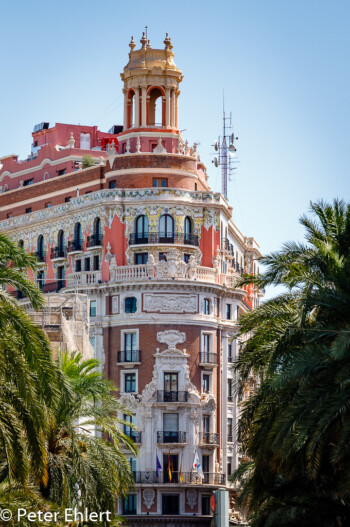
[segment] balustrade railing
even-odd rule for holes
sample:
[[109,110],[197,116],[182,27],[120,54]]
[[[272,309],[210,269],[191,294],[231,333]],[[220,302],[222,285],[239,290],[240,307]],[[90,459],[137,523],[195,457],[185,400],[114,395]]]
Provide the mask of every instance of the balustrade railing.
[[76,272],[69,275],[69,287],[80,286],[95,285],[101,283],[102,277],[102,271],[83,271],[81,272]]
[[205,352],[200,352],[200,363],[203,364],[217,365],[218,361],[218,357],[217,354],[213,353]]
[[219,434],[217,433],[213,433],[205,432],[199,434],[199,440],[200,444],[207,445],[218,445],[219,443]]

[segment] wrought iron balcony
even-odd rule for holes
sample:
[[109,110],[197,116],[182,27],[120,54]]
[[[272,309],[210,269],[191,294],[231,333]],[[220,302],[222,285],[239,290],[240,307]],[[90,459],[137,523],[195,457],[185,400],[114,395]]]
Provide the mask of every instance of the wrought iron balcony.
[[200,364],[215,366],[216,366],[218,362],[218,358],[217,354],[213,353],[205,352],[200,352]]
[[188,392],[186,391],[172,391],[158,390],[157,393],[157,401],[160,402],[187,402],[188,398]]
[[169,443],[186,443],[186,432],[176,431],[158,431],[157,434],[157,443],[162,443],[160,444]]
[[195,246],[199,246],[199,239],[198,235],[194,234],[187,233],[179,231],[173,232],[154,232],[134,233],[130,234],[129,241],[129,245],[146,244],[156,244],[160,243],[171,244],[186,244]]
[[67,254],[67,247],[62,247],[56,246],[51,249],[51,253],[50,256],[51,260],[56,259],[62,258],[66,258]]
[[137,444],[141,444],[142,440],[142,432],[132,429],[124,433],[130,438]]
[[211,433],[205,432],[199,434],[199,440],[201,444],[209,446],[210,445],[215,446],[219,445],[219,434],[217,433]]
[[220,485],[224,485],[226,481],[226,475],[221,473],[212,473],[204,472],[204,478],[202,479],[197,472],[189,472],[171,471],[171,482],[167,470],[161,470],[159,471],[133,471],[134,480],[136,484],[169,484],[173,483],[180,484],[190,484],[199,485],[203,484]]
[[83,245],[81,241],[78,240],[68,241],[67,252],[82,251],[83,249]]
[[137,363],[141,362],[141,351],[139,350],[128,350],[124,351],[118,351],[117,358],[117,363]]
[[103,245],[103,236],[94,234],[87,237],[87,241],[86,246],[88,248],[99,247]]

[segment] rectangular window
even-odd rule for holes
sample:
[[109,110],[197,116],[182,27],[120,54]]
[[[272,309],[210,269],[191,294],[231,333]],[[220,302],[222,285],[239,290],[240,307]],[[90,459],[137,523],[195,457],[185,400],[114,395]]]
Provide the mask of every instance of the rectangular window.
[[232,442],[233,440],[233,420],[232,418],[228,418],[227,423],[227,440],[228,442]]
[[135,313],[137,309],[137,302],[135,297],[129,297],[125,298],[125,313],[131,314],[129,313]]
[[30,179],[28,179],[23,182],[23,186],[28,186],[33,184],[34,179],[32,178]]
[[194,190],[197,191],[197,183],[195,183],[194,188],[195,186]]
[[125,496],[123,503],[123,514],[126,515],[136,515],[137,513],[137,495],[135,494],[129,494]]
[[49,208],[53,205],[52,204],[51,202],[47,202],[46,204],[45,202],[45,208]]
[[202,503],[202,515],[210,515],[210,496],[208,495],[202,495],[201,501]]
[[204,433],[209,434],[210,430],[210,417],[208,416],[203,416],[203,431]]
[[[175,495],[173,494],[169,495],[163,494],[162,497],[162,515],[179,515],[180,513],[179,509],[180,505],[179,494]],[[176,480],[177,483],[177,477],[176,478],[172,479],[172,482]],[[162,524],[164,525],[168,525],[168,521]],[[170,456],[173,457],[175,456]],[[165,476],[166,478],[166,473]],[[168,479],[167,482],[169,481]]]
[[135,265],[147,264],[148,258],[148,253],[136,253],[135,256]]
[[109,181],[109,189],[115,189],[117,187],[116,182],[116,180],[111,180],[113,181]]
[[168,180],[163,178],[153,178],[153,187],[167,187],[168,185]]
[[28,208],[26,208],[25,211],[26,215],[28,213],[30,213],[32,212],[32,208],[30,207]]
[[202,464],[203,468],[204,478],[202,481],[204,483],[209,483],[209,478],[210,456],[208,455],[203,455],[202,458]]
[[75,271],[77,272],[81,272],[82,269],[81,264],[81,260],[79,259],[80,260],[76,260],[75,265]]
[[80,133],[80,149],[85,150],[90,150],[90,133]]
[[227,460],[227,476],[231,476],[232,474],[232,457],[228,457]]
[[84,261],[84,271],[90,271],[90,258],[85,258]]
[[226,318],[227,320],[231,320],[231,304],[226,304]]
[[163,415],[163,428],[164,432],[177,432],[179,428],[179,414],[173,413],[170,414],[166,413],[164,414]]
[[189,262],[190,258],[190,254],[184,254],[184,261],[187,265]]
[[210,393],[210,375],[208,374],[203,374],[202,379],[202,392],[205,393]]
[[127,393],[135,393],[136,391],[136,373],[125,373],[124,376],[124,392]]
[[129,333],[124,333],[124,351],[135,351],[137,348],[137,334],[134,332],[127,332]]
[[7,216],[7,218],[12,218],[13,217],[13,213],[8,213]]
[[164,390],[168,392],[171,391],[177,391],[178,389],[178,374],[176,373],[164,373]]
[[65,197],[65,203],[66,203],[70,202],[71,198],[71,196],[67,197]]
[[207,315],[211,314],[210,313],[210,300],[206,298],[205,298],[203,302],[203,313]]
[[228,401],[229,402],[233,402],[233,381],[232,379],[228,379],[227,389]]
[[94,255],[93,260],[93,267],[94,271],[100,270],[99,269],[99,255]]
[[202,353],[209,354],[211,351],[211,334],[203,333],[202,336],[202,350],[201,348]]
[[58,175],[61,176],[65,174],[66,172],[66,168],[58,170]]
[[233,361],[232,344],[228,344],[228,362],[230,363],[234,362]]
[[[124,432],[128,437],[132,437],[136,435],[135,434],[136,430],[129,425],[128,424],[124,424]],[[129,415],[125,414],[124,413],[123,418],[126,423],[129,423],[135,425],[135,416],[133,415]]]
[[96,300],[91,300],[90,303],[90,317],[96,317],[96,308],[97,304]]

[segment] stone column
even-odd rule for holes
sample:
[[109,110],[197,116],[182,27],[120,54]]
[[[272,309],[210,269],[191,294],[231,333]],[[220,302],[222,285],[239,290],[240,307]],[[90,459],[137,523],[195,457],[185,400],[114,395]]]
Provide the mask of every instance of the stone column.
[[123,120],[124,130],[128,129],[127,128],[128,120],[128,107],[127,90],[125,89],[123,89],[124,97],[124,122]]
[[176,118],[176,96],[175,89],[172,89],[171,92],[171,126],[173,129],[176,125],[175,126]]
[[175,93],[175,128],[177,129],[179,128],[178,117],[178,97],[180,93],[179,91]]
[[168,129],[170,126],[170,112],[171,109],[170,104],[170,88],[166,88],[165,91],[165,98],[166,102],[165,111],[165,125]]
[[141,104],[142,108],[141,115],[141,125],[142,127],[146,127],[147,111],[147,88],[146,86],[142,86],[141,88],[142,92],[142,100]]
[[135,106],[135,120],[134,127],[136,128],[140,126],[140,94],[139,87],[136,87],[135,92],[135,96],[134,100]]

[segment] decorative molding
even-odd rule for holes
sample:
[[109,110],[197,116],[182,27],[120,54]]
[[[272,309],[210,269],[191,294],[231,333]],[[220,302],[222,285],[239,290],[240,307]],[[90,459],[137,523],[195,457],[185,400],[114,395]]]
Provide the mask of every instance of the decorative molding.
[[112,314],[119,314],[120,312],[120,299],[119,295],[117,295],[112,297]]
[[186,333],[175,330],[165,330],[167,331],[159,332],[157,334],[157,338],[158,342],[167,344],[168,346],[168,350],[170,351],[174,351],[176,350],[176,346],[177,344],[185,342],[186,338]]
[[161,294],[143,293],[143,312],[152,313],[174,313],[178,314],[191,313],[195,314],[198,313],[198,295],[180,294],[167,294],[159,293]]
[[197,491],[196,491],[193,489],[189,489],[187,492],[187,502],[192,511],[193,510],[197,502]]
[[149,511],[153,505],[155,501],[155,490],[153,489],[145,489],[143,492],[143,501],[145,506]]

